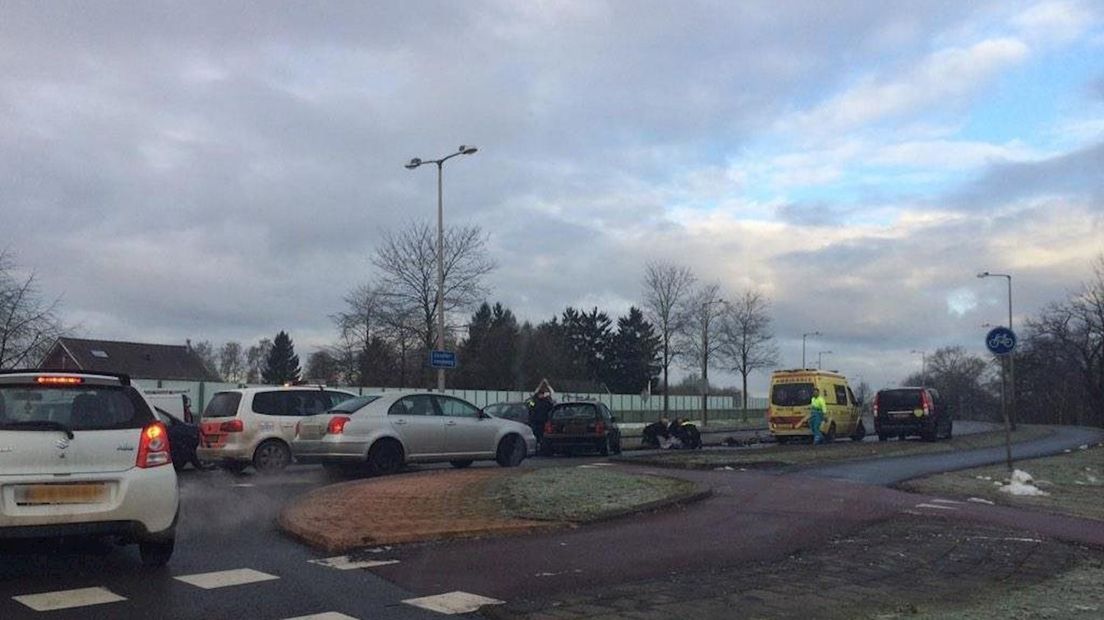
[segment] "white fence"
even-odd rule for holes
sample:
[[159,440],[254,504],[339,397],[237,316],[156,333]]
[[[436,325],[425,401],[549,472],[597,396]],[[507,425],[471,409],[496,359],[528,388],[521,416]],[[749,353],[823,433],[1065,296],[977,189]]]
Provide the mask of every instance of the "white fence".
[[[636,422],[653,419],[663,410],[663,395],[643,396],[639,394],[593,394],[556,392],[556,400],[575,399],[587,399],[603,402],[626,422]],[[193,412],[200,415],[213,394],[219,391],[244,387],[265,387],[258,384],[245,384],[135,379],[134,383],[144,389],[167,389],[187,392],[193,404]],[[446,389],[444,393],[462,398],[480,407],[501,402],[522,402],[532,394],[522,391],[475,390]],[[719,419],[731,416],[743,407],[738,397],[728,396],[710,396],[707,401],[711,417],[715,416]],[[680,412],[695,413],[701,410],[701,395],[669,395],[669,411],[676,413]],[[365,394],[400,391],[420,391],[415,388],[329,386],[361,395]],[[761,410],[767,407],[767,398],[749,397],[749,410]]]

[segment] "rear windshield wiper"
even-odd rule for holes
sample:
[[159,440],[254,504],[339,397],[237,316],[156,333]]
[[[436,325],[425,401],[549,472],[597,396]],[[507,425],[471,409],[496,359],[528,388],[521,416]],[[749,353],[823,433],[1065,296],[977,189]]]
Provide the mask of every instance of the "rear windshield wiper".
[[11,421],[0,423],[0,430],[54,430],[63,432],[69,439],[73,439],[74,435],[73,430],[68,426],[60,422],[45,420],[38,420],[36,421]]

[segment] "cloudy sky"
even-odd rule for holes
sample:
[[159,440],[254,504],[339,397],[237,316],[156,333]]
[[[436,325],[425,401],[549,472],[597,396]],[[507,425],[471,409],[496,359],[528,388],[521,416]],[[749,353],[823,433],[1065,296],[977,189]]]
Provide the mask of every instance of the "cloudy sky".
[[435,215],[434,172],[402,168],[409,157],[439,157],[466,143],[481,150],[445,166],[446,221],[483,226],[499,268],[492,277],[493,297],[536,322],[571,304],[621,312],[641,298],[642,264],[655,258],[681,262],[732,292],[754,287],[770,294],[784,365],[800,364],[801,332],[822,331],[808,352],[832,350],[825,363],[880,387],[920,368],[915,350],[959,343],[980,351],[984,324],[1007,316],[1004,281],[976,279],[981,269],[1014,273],[1017,322],[1079,285],[1104,243],[1104,1],[885,2],[563,1],[252,3],[214,2],[7,2],[0,8],[0,243],[37,274],[46,294],[63,296],[64,316],[86,336],[161,342],[254,340],[288,329],[302,354],[335,339],[329,318],[347,291],[371,277],[369,257],[384,231]]

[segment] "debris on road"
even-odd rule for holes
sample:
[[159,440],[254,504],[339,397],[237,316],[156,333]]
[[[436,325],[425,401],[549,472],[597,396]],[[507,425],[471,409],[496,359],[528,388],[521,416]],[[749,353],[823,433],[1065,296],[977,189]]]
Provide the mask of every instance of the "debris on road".
[[1034,480],[1030,474],[1022,470],[1016,469],[1013,473],[1010,480],[1007,485],[1002,485],[999,490],[1002,492],[1017,496],[1046,496],[1050,494],[1040,489],[1036,485]]

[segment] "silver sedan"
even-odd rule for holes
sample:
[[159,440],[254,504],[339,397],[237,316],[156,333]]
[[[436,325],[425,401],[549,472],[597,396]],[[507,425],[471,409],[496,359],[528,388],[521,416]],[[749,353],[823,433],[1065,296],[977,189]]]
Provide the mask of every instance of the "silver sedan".
[[467,401],[455,397],[429,392],[414,392],[365,395],[345,401],[324,413],[303,418],[298,425],[292,447],[293,456],[299,463],[321,463],[329,468],[346,470],[365,467],[373,474],[394,473],[407,463],[424,462],[449,462],[456,468],[468,467],[476,460],[495,460],[503,467],[517,466],[537,449],[536,440],[529,426],[489,415]]

